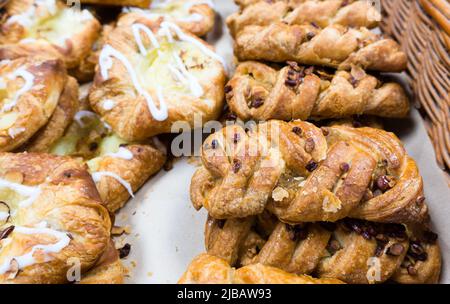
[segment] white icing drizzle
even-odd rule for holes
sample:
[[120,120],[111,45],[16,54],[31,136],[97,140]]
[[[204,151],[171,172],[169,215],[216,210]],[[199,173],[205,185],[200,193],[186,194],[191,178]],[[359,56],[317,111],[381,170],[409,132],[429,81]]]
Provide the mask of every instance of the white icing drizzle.
[[83,118],[88,117],[96,118],[98,116],[94,112],[86,110],[81,110],[75,114],[74,119],[82,128],[86,127],[86,125],[83,121]]
[[27,71],[25,68],[21,67],[12,73],[7,76],[9,79],[13,80],[19,77],[23,78],[25,82],[23,86],[17,91],[11,101],[6,104],[2,107],[2,112],[6,112],[11,111],[12,108],[16,105],[19,98],[24,94],[30,90],[34,85],[34,75]]
[[11,215],[7,212],[0,212],[0,221],[5,221],[3,220],[9,219],[7,218]]
[[95,183],[98,183],[104,175],[105,176],[110,177],[115,179],[127,190],[130,195],[130,196],[134,198],[134,194],[131,185],[121,177],[118,175],[112,172],[106,171],[100,171],[92,173],[92,177]]
[[[34,254],[39,251],[46,255],[52,253],[57,253],[64,249],[70,242],[70,238],[66,233],[55,230],[49,228],[45,228],[46,224],[44,221],[45,226],[41,225],[36,225],[39,227],[34,228],[19,226],[15,226],[13,234],[17,233],[29,235],[40,234],[44,234],[52,236],[58,240],[56,243],[50,244],[39,244],[32,247],[30,251],[24,255],[6,258],[4,262],[0,266],[0,274],[5,274],[10,268],[12,260],[15,260],[18,264],[19,270],[32,265],[37,262],[34,257]],[[45,262],[51,260],[51,258],[45,255]]]
[[144,32],[150,40],[153,47],[156,48],[160,48],[160,46],[155,36],[151,30],[146,26],[142,24],[138,23],[136,23],[132,25],[132,30],[135,40],[138,45],[140,52],[143,56],[147,56],[147,49],[144,47],[140,33],[140,31]]
[[127,160],[132,160],[133,158],[133,153],[129,150],[123,147],[119,147],[118,151],[115,153],[108,153],[104,155],[107,156],[115,158],[119,158]]
[[23,196],[29,197],[28,198],[20,202],[19,205],[21,207],[27,207],[33,204],[33,203],[39,196],[41,192],[40,188],[39,187],[35,187],[27,186],[9,181],[4,179],[0,179],[0,188],[8,188],[14,191]]
[[115,106],[116,105],[114,101],[110,99],[106,99],[105,101],[104,99],[102,106],[104,110],[108,111],[112,110]]
[[164,121],[168,116],[168,109],[166,104],[160,99],[160,108],[158,109],[155,104],[152,97],[146,91],[140,84],[136,73],[133,67],[127,58],[121,53],[109,45],[105,45],[101,52],[99,60],[100,70],[102,78],[106,80],[109,78],[108,71],[113,65],[112,57],[114,57],[120,61],[124,65],[128,72],[131,78],[132,82],[139,94],[143,96],[146,99],[148,107],[151,113],[155,120],[160,121]]

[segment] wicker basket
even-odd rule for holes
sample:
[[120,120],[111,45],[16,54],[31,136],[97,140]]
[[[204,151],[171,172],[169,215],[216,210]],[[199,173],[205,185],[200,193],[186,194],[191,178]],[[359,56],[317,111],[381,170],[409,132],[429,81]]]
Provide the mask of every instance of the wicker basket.
[[383,32],[397,40],[401,44],[409,59],[407,71],[411,87],[421,113],[425,121],[428,133],[434,144],[438,164],[445,172],[450,186],[450,94],[450,3],[446,0],[381,0],[384,17],[381,26]]

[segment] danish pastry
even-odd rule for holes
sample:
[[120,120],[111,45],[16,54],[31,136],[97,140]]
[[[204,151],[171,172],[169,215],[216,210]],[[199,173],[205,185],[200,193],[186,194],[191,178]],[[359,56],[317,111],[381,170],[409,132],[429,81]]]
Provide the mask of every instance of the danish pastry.
[[428,231],[419,233],[407,229],[402,224],[381,224],[348,218],[335,223],[326,222],[301,224],[292,226],[281,222],[266,213],[260,216],[241,219],[217,220],[209,218],[206,227],[206,245],[208,254],[220,257],[232,265],[243,265],[261,264],[276,267],[295,274],[315,274],[321,278],[334,278],[353,284],[381,283],[390,279],[399,283],[438,283],[441,266],[440,250],[434,233]]
[[11,151],[19,147],[29,139],[42,127],[46,124],[57,107],[61,97],[62,99],[67,76],[62,62],[53,59],[49,60],[32,57],[27,58],[21,58],[14,60],[5,60],[0,63],[0,90],[1,94],[0,125],[0,151]]
[[259,60],[277,62],[295,61],[301,64],[326,66],[345,70],[349,70],[353,66],[359,66],[365,69],[386,72],[400,72],[406,68],[406,54],[400,50],[400,46],[394,40],[381,38],[366,28],[351,28],[338,24],[334,24],[321,28],[312,24],[292,25],[281,22],[275,22],[268,25],[254,25],[246,26],[236,34],[234,53],[240,61],[251,60]]
[[204,36],[213,28],[214,24],[215,15],[213,2],[210,0],[164,0],[162,1],[154,1],[148,9],[143,9],[130,7],[123,10],[126,12],[123,16],[119,18],[118,26],[129,25],[135,22],[143,19],[147,19],[154,22],[160,19],[174,23],[184,30],[198,36]]
[[313,0],[303,1],[298,3],[281,1],[272,2],[261,0],[251,5],[247,6],[240,12],[230,15],[227,19],[227,24],[233,37],[246,26],[253,25],[258,25],[262,26],[277,22],[283,22],[291,25],[296,24],[308,24],[312,23],[323,28],[332,24],[339,24],[344,26],[360,28],[361,27],[371,28],[376,27],[381,19],[381,16],[377,9],[367,1],[358,1],[336,0],[319,1]]
[[172,124],[178,121],[194,126],[194,117],[201,117],[202,121],[209,121],[219,117],[223,104],[225,78],[224,61],[203,41],[181,30],[176,24],[164,21],[160,24],[153,24],[135,23],[130,26],[118,27],[108,36],[100,55],[97,71],[89,97],[92,107],[113,129],[122,138],[128,140],[142,140],[158,134],[171,132]]
[[138,7],[147,8],[149,7],[152,1],[150,0],[82,0],[79,2],[89,4],[103,5],[124,6],[134,6]]
[[115,248],[112,239],[104,253],[92,269],[89,270],[81,279],[79,283],[82,284],[123,284],[124,282],[126,271],[120,260],[118,252]]
[[89,270],[103,254],[109,243],[111,226],[110,217],[106,209],[102,205],[101,199],[84,164],[71,158],[54,156],[47,154],[21,153],[16,154],[0,153],[1,218],[0,259],[0,283],[67,283],[67,273],[73,265],[79,265],[82,274]]
[[235,74],[225,87],[226,97],[230,111],[243,120],[255,119],[260,120],[278,119],[283,120],[300,119],[304,120],[309,119],[340,118],[354,115],[367,114],[385,117],[405,117],[409,110],[409,101],[402,87],[394,82],[382,83],[372,76],[367,74],[361,69],[353,67],[351,71],[339,71],[330,73],[324,69],[300,66],[294,62],[288,62],[288,65],[278,70],[261,63],[250,61],[239,64]]
[[[91,111],[86,98],[83,98],[74,116],[74,120],[65,131],[62,137],[57,140],[46,150],[39,149],[40,152],[49,152],[53,154],[80,157],[86,162],[96,184],[101,197],[109,211],[113,212],[122,207],[126,202],[150,177],[161,169],[166,160],[165,147],[155,138],[140,142],[130,142],[122,139],[115,134],[108,125],[103,122],[95,113]],[[36,151],[39,146],[28,145],[28,150]]]
[[10,59],[37,54],[53,58],[58,58],[64,61],[68,68],[73,68],[79,65],[82,59],[88,55],[97,37],[100,30],[100,24],[88,10],[80,10],[68,7],[65,3],[58,0],[16,0],[9,1],[6,7],[6,15],[5,20],[0,27],[0,59]]
[[253,127],[247,132],[239,124],[228,126],[208,137],[203,144],[201,155],[203,166],[195,172],[191,182],[191,199],[195,208],[205,207],[212,217],[219,219],[238,218],[261,214],[266,208],[283,221],[292,224],[321,221],[335,221],[347,217],[387,223],[425,223],[428,218],[427,208],[423,198],[423,183],[415,162],[406,153],[401,143],[394,134],[373,128],[354,128],[337,125],[320,129],[309,123],[300,121],[285,122],[273,120]]
[[257,264],[251,265],[237,269],[230,267],[228,263],[224,260],[214,256],[206,254],[201,254],[192,261],[187,270],[179,280],[178,284],[342,284],[342,281],[335,279],[317,279],[304,275],[294,275],[273,267]]

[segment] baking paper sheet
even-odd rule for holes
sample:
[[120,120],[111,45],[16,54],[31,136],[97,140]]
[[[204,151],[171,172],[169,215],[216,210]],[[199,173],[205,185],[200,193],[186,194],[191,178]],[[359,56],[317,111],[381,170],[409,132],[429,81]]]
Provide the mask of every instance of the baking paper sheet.
[[[168,171],[162,171],[150,180],[118,214],[116,220],[116,225],[130,225],[132,234],[120,238],[116,241],[131,244],[131,254],[123,261],[129,270],[127,283],[176,283],[191,261],[195,256],[204,251],[204,226],[206,219],[206,214],[205,210],[198,212],[192,207],[189,196],[189,188],[191,177],[196,169],[196,165],[189,158],[183,158],[176,161],[172,170]],[[443,259],[443,266],[441,278],[441,283],[450,283],[450,274],[448,261],[450,261],[450,232],[448,228],[450,223],[450,192],[442,172],[437,166],[433,148],[418,111],[413,109],[409,119],[386,123],[386,129],[395,132],[403,141],[409,154],[417,161],[424,180],[426,197],[435,231],[439,234],[439,238]],[[215,30],[208,35],[208,42],[216,46],[217,52],[224,57],[231,67],[233,62],[232,40],[224,23],[226,16],[237,10],[232,0],[215,0],[217,15]]]

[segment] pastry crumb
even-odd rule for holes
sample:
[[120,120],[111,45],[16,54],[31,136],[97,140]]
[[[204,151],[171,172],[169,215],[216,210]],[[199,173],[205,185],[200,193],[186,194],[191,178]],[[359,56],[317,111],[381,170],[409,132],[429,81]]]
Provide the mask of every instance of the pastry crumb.
[[273,190],[272,194],[272,198],[276,201],[280,201],[284,200],[284,199],[289,197],[289,192],[283,188],[281,187],[277,187]]

